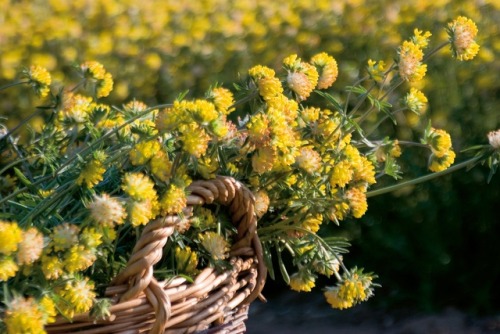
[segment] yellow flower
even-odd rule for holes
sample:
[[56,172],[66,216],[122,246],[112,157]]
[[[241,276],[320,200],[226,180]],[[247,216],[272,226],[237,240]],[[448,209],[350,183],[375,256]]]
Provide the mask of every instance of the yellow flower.
[[112,75],[105,70],[103,65],[95,61],[88,61],[81,64],[80,67],[83,74],[85,80],[95,84],[96,94],[97,98],[108,96],[112,90],[113,86],[113,80]]
[[262,97],[265,101],[267,101],[277,96],[280,96],[283,92],[283,88],[281,83],[279,79],[275,77],[263,77],[257,81],[257,85],[259,89],[259,92]]
[[364,181],[369,184],[373,184],[376,183],[375,174],[375,168],[373,164],[370,160],[364,156],[360,156],[358,160],[354,164],[353,162],[354,167],[354,171],[353,180],[360,181]]
[[96,80],[103,80],[106,73],[104,66],[100,63],[96,61],[87,61],[81,64],[80,63],[80,68],[85,78]]
[[156,216],[155,211],[155,201],[147,199],[148,200],[136,201],[130,201],[127,206],[128,212],[128,218],[131,223],[134,227],[141,225],[145,225],[152,219]]
[[218,112],[223,113],[221,114],[227,115],[236,109],[233,107],[234,101],[232,92],[222,87],[218,87],[210,90],[209,94],[209,98],[211,99],[215,106]]
[[196,268],[198,264],[198,257],[196,252],[192,251],[190,247],[186,246],[185,248],[175,247],[175,256],[177,272],[186,274],[191,275],[197,272]]
[[258,149],[252,156],[252,167],[255,172],[259,174],[269,171],[272,169],[276,160],[276,152],[272,147],[268,146],[263,147]]
[[270,199],[267,192],[264,190],[260,190],[255,193],[254,192],[255,200],[255,212],[257,217],[259,218],[263,216],[268,210],[269,209]]
[[433,172],[439,172],[445,170],[450,167],[453,163],[456,156],[456,154],[451,149],[447,151],[443,154],[443,155],[439,157],[433,154],[430,159],[429,165],[429,169]]
[[1,256],[0,257],[0,282],[3,281],[7,281],[9,278],[14,277],[19,268],[18,266],[11,257]]
[[336,60],[332,57],[326,53],[322,52],[313,56],[311,59],[311,64],[316,66],[319,76],[317,87],[319,89],[325,89],[330,87],[336,80],[338,76],[338,66]]
[[189,107],[188,110],[192,118],[197,122],[201,124],[206,124],[217,119],[219,115],[214,104],[210,102],[205,100],[198,99],[193,102],[189,103]]
[[32,87],[37,95],[42,98],[46,97],[50,91],[51,77],[49,72],[43,67],[36,65],[31,65],[29,70],[25,71],[25,76],[28,78],[29,82],[28,82]]
[[429,144],[433,154],[437,157],[440,158],[446,155],[452,148],[452,144],[451,137],[445,130],[439,129],[431,128],[428,135],[426,139],[428,144]]
[[261,146],[269,142],[270,138],[269,120],[266,114],[259,113],[251,116],[249,121],[246,126],[247,126],[248,139],[254,144],[258,146]]
[[267,77],[274,77],[275,75],[275,71],[265,66],[259,65],[252,67],[248,72],[251,77],[255,80],[262,79],[260,78]]
[[386,65],[384,61],[379,61],[377,62],[369,58],[368,63],[368,72],[371,78],[376,81],[382,81],[385,75],[386,70]]
[[299,270],[299,272],[295,273],[290,276],[290,282],[289,284],[291,289],[295,291],[302,292],[310,292],[311,290],[315,285],[315,278],[309,271],[305,270]]
[[89,311],[93,304],[95,299],[94,284],[86,278],[74,278],[74,279],[67,281],[65,286],[56,290],[60,298],[57,303],[58,308],[61,312],[61,314],[72,319],[75,313],[81,313]]
[[42,271],[43,272],[46,279],[51,280],[59,278],[64,272],[63,267],[63,263],[57,256],[43,255],[41,259],[41,263]]
[[68,223],[64,223],[53,228],[52,233],[50,238],[54,251],[65,250],[71,247],[78,242],[79,228],[75,225]]
[[66,254],[63,262],[64,264],[64,268],[68,271],[66,272],[72,273],[84,270],[91,266],[97,258],[93,251],[89,249],[82,245],[77,244],[72,246]]
[[122,188],[125,193],[133,199],[138,201],[145,200],[151,200],[157,198],[157,194],[154,188],[154,184],[152,180],[146,175],[141,173],[127,173],[124,177],[122,183]]
[[428,101],[426,97],[422,92],[417,89],[411,86],[410,91],[410,92],[406,94],[404,98],[404,102],[408,109],[417,114],[424,113],[427,106],[426,105]]
[[107,194],[99,195],[95,194],[92,202],[87,206],[90,211],[90,215],[97,223],[109,226],[113,226],[113,224],[122,224],[126,216],[126,212],[124,208],[118,199],[111,197]]
[[150,165],[152,174],[160,180],[164,182],[168,180],[171,176],[172,163],[169,159],[167,154],[163,150],[159,150],[151,159],[149,163]]
[[324,293],[324,295],[327,301],[332,307],[332,308],[339,309],[345,309],[349,308],[353,306],[353,300],[347,300],[339,296],[339,288],[337,287],[326,287],[326,289]]
[[207,150],[210,137],[205,131],[205,130],[195,123],[191,122],[192,123],[181,125],[179,129],[181,133],[180,139],[183,144],[183,149],[188,153],[198,158]]
[[90,227],[85,227],[87,228],[84,228],[80,236],[81,241],[84,246],[88,249],[94,250],[103,242],[102,239],[103,236],[102,233],[94,228]]
[[411,40],[416,44],[419,48],[424,49],[428,46],[430,36],[432,36],[431,32],[427,31],[423,33],[423,32],[417,29],[414,29],[414,35]]
[[498,130],[489,132],[487,136],[488,138],[489,144],[496,150],[500,149],[500,129]]
[[134,146],[129,153],[129,158],[132,165],[136,166],[145,164],[159,151],[161,147],[158,141],[153,139],[148,141],[143,141],[136,144]]
[[172,183],[169,188],[163,195],[160,200],[160,205],[162,214],[172,214],[179,213],[186,207],[187,203],[187,199],[185,189],[177,186]]
[[140,101],[134,99],[134,100],[131,101],[127,103],[123,106],[124,110],[130,113],[135,114],[141,113],[147,110],[149,108],[148,107],[144,102]]
[[16,222],[9,222],[0,220],[0,254],[9,255],[17,250],[19,242],[21,242],[23,232]]
[[97,98],[104,97],[108,96],[113,89],[114,82],[111,74],[110,73],[106,73],[103,79],[99,81],[97,85],[96,94]]
[[198,206],[191,220],[193,225],[194,226],[198,229],[203,230],[211,228],[216,227],[217,223],[217,219],[213,212],[210,209],[203,207]]
[[70,92],[66,92],[63,96],[63,102],[62,109],[58,115],[58,119],[60,122],[79,123],[83,123],[87,120],[92,108],[92,98]]
[[358,188],[350,188],[346,193],[346,197],[348,200],[352,215],[356,218],[361,218],[366,212],[368,207],[366,195],[366,192]]
[[202,178],[207,179],[214,179],[219,168],[219,163],[217,159],[219,158],[215,157],[212,157],[205,155],[198,159],[197,170],[197,171],[201,176]]
[[319,231],[321,223],[322,223],[323,217],[320,213],[315,215],[310,215],[301,222],[302,227],[311,232],[315,233]]
[[353,179],[354,171],[349,161],[345,160],[342,160],[335,165],[331,174],[329,181],[333,188],[337,186],[343,188]]
[[294,54],[284,59],[283,62],[284,67],[288,70],[287,82],[288,86],[291,90],[297,94],[298,100],[304,100],[308,98],[310,94],[316,86],[318,82],[319,75],[316,67],[310,64],[304,62]]
[[307,108],[303,108],[300,112],[300,114],[301,120],[305,123],[300,127],[309,126],[314,122],[316,122],[319,118],[320,112],[322,111],[318,108],[314,107],[305,107]]
[[199,237],[201,244],[208,252],[214,260],[222,260],[228,257],[229,247],[228,243],[224,237],[214,232],[209,231],[199,235]]
[[479,46],[475,40],[478,30],[476,24],[470,19],[464,16],[460,16],[448,24],[447,29],[452,51],[454,56],[461,61],[473,59],[479,51]]
[[6,324],[8,334],[17,334],[21,333],[32,334],[38,334],[47,333],[44,329],[44,315],[33,298],[15,297],[13,300],[9,301],[5,313],[4,323]]
[[423,52],[421,48],[413,42],[409,41],[404,41],[402,46],[398,49],[398,66],[399,74],[402,79],[406,81],[413,82],[421,80],[424,77],[427,70],[427,64],[422,64],[423,56]]
[[54,302],[49,296],[45,295],[46,296],[42,297],[39,303],[40,308],[44,314],[44,319],[45,323],[51,323],[55,322],[55,318],[57,314],[57,312],[56,307]]
[[101,151],[96,151],[94,154],[94,158],[89,162],[85,165],[75,183],[79,185],[85,184],[87,188],[92,189],[96,185],[103,180],[103,176],[106,170],[106,169],[103,165],[106,159],[106,154]]
[[40,258],[44,245],[43,235],[34,227],[33,227],[23,232],[23,239],[19,244],[19,248],[17,254],[17,260],[19,265],[27,264],[31,264]]
[[310,147],[303,147],[299,150],[299,154],[296,158],[296,162],[298,165],[298,167],[302,169],[309,174],[313,174],[314,172],[318,171],[321,166],[321,158],[320,154]]

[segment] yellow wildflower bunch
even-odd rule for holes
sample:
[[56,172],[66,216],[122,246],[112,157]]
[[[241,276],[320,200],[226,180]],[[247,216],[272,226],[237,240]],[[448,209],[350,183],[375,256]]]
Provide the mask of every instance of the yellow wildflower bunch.
[[[72,317],[77,313],[93,312],[102,286],[109,284],[118,269],[125,267],[140,233],[149,231],[150,221],[161,224],[175,221],[162,261],[161,275],[180,274],[195,275],[203,267],[229,268],[231,245],[243,237],[231,221],[231,210],[216,203],[192,208],[198,197],[188,194],[192,180],[209,180],[221,175],[233,177],[255,194],[251,199],[258,222],[257,230],[270,273],[274,277],[274,255],[285,282],[295,291],[311,291],[319,274],[336,280],[337,284],[325,292],[326,299],[334,308],[346,308],[368,299],[373,293],[375,275],[345,267],[343,253],[347,246],[345,239],[324,237],[324,233],[336,234],[331,225],[352,219],[362,219],[368,209],[370,197],[400,188],[398,181],[410,170],[401,152],[424,148],[429,169],[435,173],[405,182],[416,183],[485,160],[494,171],[498,163],[500,141],[498,131],[489,132],[488,142],[472,160],[453,166],[455,157],[450,134],[443,129],[412,127],[420,142],[400,137],[397,125],[406,120],[405,112],[410,111],[424,120],[427,104],[433,102],[422,93],[427,63],[423,53],[431,44],[431,33],[416,29],[413,36],[398,48],[394,63],[370,60],[354,85],[341,89],[334,86],[350,74],[339,73],[340,62],[326,52],[313,52],[309,62],[294,54],[275,61],[283,67],[276,69],[263,65],[252,66],[234,87],[234,91],[215,83],[202,96],[181,94],[172,102],[151,107],[136,99],[117,106],[102,102],[114,86],[113,78],[99,61],[79,62],[80,80],[67,88],[52,91],[54,103],[45,107],[52,112],[27,145],[20,144],[14,138],[18,129],[0,125],[1,184],[8,186],[0,191],[0,279],[14,298],[3,298],[0,307],[8,333],[24,328],[40,332],[55,317]],[[475,31],[467,20],[457,19],[450,27],[457,58],[469,59],[474,52]],[[32,67],[27,78],[40,95],[48,94],[49,85],[55,85],[41,68]],[[148,66],[161,70],[161,60],[151,54],[146,57]],[[26,289],[20,282],[28,278],[41,289]],[[292,257],[291,268],[284,264],[283,256]],[[116,90],[126,90],[126,83],[117,83]],[[437,53],[443,45],[428,51],[429,56]],[[407,86],[421,80],[419,89]]]

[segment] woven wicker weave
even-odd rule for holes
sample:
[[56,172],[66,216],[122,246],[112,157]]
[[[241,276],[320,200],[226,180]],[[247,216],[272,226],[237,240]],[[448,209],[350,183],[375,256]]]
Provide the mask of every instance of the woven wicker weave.
[[238,181],[228,177],[220,177],[207,181],[195,181],[189,186],[188,207],[185,213],[190,218],[193,206],[208,204],[215,202],[227,206],[238,232],[237,240],[232,246],[230,254],[231,269],[219,273],[213,268],[205,268],[191,284],[181,277],[159,282],[153,276],[153,267],[162,257],[162,251],[176,224],[180,223],[182,218],[178,216],[169,216],[154,220],[145,227],[141,236],[134,248],[126,267],[112,282],[106,290],[106,296],[112,300],[111,315],[105,319],[92,319],[88,313],[76,315],[69,321],[61,317],[45,328],[48,333],[56,334],[77,332],[86,334],[115,333],[244,333],[249,304],[259,296],[266,279],[267,271],[262,258],[262,248],[256,232],[257,222],[254,210],[254,199],[252,193]]

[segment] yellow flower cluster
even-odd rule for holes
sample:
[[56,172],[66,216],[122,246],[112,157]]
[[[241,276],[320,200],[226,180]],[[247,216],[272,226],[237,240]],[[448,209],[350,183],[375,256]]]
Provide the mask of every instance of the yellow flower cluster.
[[[54,105],[48,106],[54,116],[36,131],[30,145],[2,148],[1,154],[21,161],[1,163],[2,181],[14,191],[1,204],[9,209],[3,214],[12,221],[0,221],[0,280],[7,281],[8,289],[24,291],[17,284],[30,274],[45,286],[33,299],[15,299],[5,302],[9,333],[29,324],[40,329],[58,313],[67,318],[90,310],[98,296],[95,287],[107,285],[115,269],[122,267],[144,225],[159,217],[174,216],[178,220],[165,259],[177,273],[195,275],[204,266],[225,266],[233,242],[241,236],[219,204],[212,203],[205,208],[187,208],[191,179],[211,179],[221,175],[232,176],[252,190],[255,214],[259,219],[258,233],[266,254],[278,254],[282,275],[294,291],[311,291],[318,275],[335,276],[340,282],[324,294],[335,308],[348,308],[371,297],[373,275],[346,269],[338,252],[346,246],[342,242],[321,239],[322,225],[363,217],[367,209],[370,188],[384,175],[399,179],[401,145],[426,146],[431,152],[429,163],[430,171],[441,171],[449,167],[455,159],[450,135],[429,125],[420,143],[388,138],[374,139],[383,133],[379,125],[389,119],[396,124],[404,109],[423,115],[429,100],[420,90],[412,87],[402,100],[397,87],[406,81],[412,83],[422,79],[427,71],[423,51],[428,45],[431,34],[416,29],[412,38],[400,44],[395,64],[387,66],[384,61],[368,61],[368,74],[345,90],[330,88],[339,78],[339,64],[328,52],[314,52],[308,63],[294,53],[281,60],[282,71],[261,65],[251,67],[242,83],[235,85],[236,93],[219,85],[209,86],[203,99],[180,94],[173,103],[149,107],[138,99],[113,107],[96,101],[109,95],[115,85],[114,80],[101,63],[94,61],[79,62],[80,80],[68,89],[50,89],[51,77],[42,67],[30,67],[27,78],[40,96],[53,91]],[[152,68],[162,73],[164,45],[156,51],[146,54],[125,36],[130,33],[134,42],[144,41],[150,30],[117,31],[116,47],[126,54],[137,55]],[[468,21],[458,19],[452,26],[455,45],[467,46],[461,51],[464,59],[473,54],[473,42],[464,43],[467,30],[476,35]],[[120,17],[122,7],[111,1],[102,3],[104,14]],[[283,252],[289,252],[297,271],[289,277],[281,257]],[[58,10],[79,9],[79,4],[61,1],[50,4]],[[185,36],[181,34],[173,37],[172,49],[185,44]],[[207,20],[199,19],[196,39],[202,41],[207,32],[199,25]],[[497,132],[488,135],[492,148],[499,149]],[[288,13],[291,26],[298,28],[301,17]],[[126,82],[117,82],[117,95],[128,90]],[[162,26],[166,23],[154,20],[159,9],[155,9],[149,25]],[[106,47],[99,38],[88,42]],[[40,228],[19,228],[38,223]],[[28,168],[17,168],[25,163],[33,164]],[[26,311],[22,313],[16,304],[22,304]],[[89,12],[97,10],[90,4]]]
[[453,53],[456,58],[460,60],[470,60],[474,58],[479,51],[479,46],[475,40],[478,32],[476,24],[470,19],[464,16],[460,16],[448,24],[448,32]]
[[424,140],[424,142],[428,144],[432,152],[429,163],[429,169],[434,172],[442,171],[448,168],[454,162],[456,155],[452,147],[451,137],[445,130],[439,129],[430,128]]
[[336,286],[327,288],[324,294],[328,302],[333,308],[340,309],[344,309],[349,308],[369,298],[372,294],[372,278],[370,274],[364,274],[355,270],[354,270],[345,277],[343,282]]

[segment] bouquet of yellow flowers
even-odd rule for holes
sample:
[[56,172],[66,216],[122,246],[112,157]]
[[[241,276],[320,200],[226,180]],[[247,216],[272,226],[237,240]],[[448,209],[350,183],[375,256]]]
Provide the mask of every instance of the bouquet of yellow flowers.
[[[389,129],[397,124],[398,115],[408,111],[422,118],[428,101],[423,93],[413,85],[425,76],[427,58],[449,45],[456,60],[470,60],[478,53],[477,28],[469,18],[459,17],[447,25],[449,40],[427,52],[431,33],[418,30],[398,48],[393,64],[368,60],[365,76],[343,90],[333,86],[339,74],[336,60],[330,54],[318,53],[307,61],[294,54],[284,58],[280,71],[261,65],[252,66],[243,81],[234,84],[233,90],[215,83],[202,98],[188,99],[182,94],[171,104],[148,106],[136,99],[118,107],[102,102],[113,89],[113,77],[100,62],[88,61],[76,66],[81,81],[64,85],[52,82],[50,72],[36,64],[23,71],[22,80],[13,84],[30,85],[38,96],[48,101],[33,114],[51,113],[41,129],[19,139],[16,135],[26,122],[12,129],[0,125],[0,283],[0,328],[10,333],[43,333],[55,324],[90,318],[98,326],[101,318],[113,322],[113,306],[118,302],[104,289],[113,284],[140,285],[143,277],[149,277],[148,282],[182,280],[196,283],[206,267],[216,272],[229,271],[236,266],[235,257],[256,256],[259,273],[252,284],[260,288],[241,299],[248,302],[258,296],[266,277],[265,270],[273,279],[279,274],[294,291],[311,291],[319,274],[330,277],[333,285],[324,289],[325,298],[333,308],[348,308],[370,298],[374,292],[376,275],[344,264],[349,243],[325,228],[349,218],[362,218],[368,207],[367,198],[480,163],[488,163],[492,176],[500,160],[500,130],[488,134],[489,144],[470,148],[476,155],[453,166],[456,156],[449,133],[428,124],[418,143],[391,138]],[[432,174],[399,183],[403,170],[397,159],[406,148],[428,149],[428,167]],[[153,269],[143,270],[140,277],[126,274],[151,257],[141,250],[153,245],[162,251],[151,256]],[[140,237],[151,232],[153,223],[170,230],[159,246]],[[226,186],[229,193],[246,189],[243,203],[222,198]],[[249,225],[242,229],[232,223],[248,220],[238,209],[241,205],[250,211]],[[390,176],[396,181],[392,185],[376,189],[377,179]],[[154,288],[137,290],[153,305]],[[398,88],[409,83],[411,87],[401,99],[395,97]],[[153,320],[146,328],[163,333],[166,322],[153,325]]]

